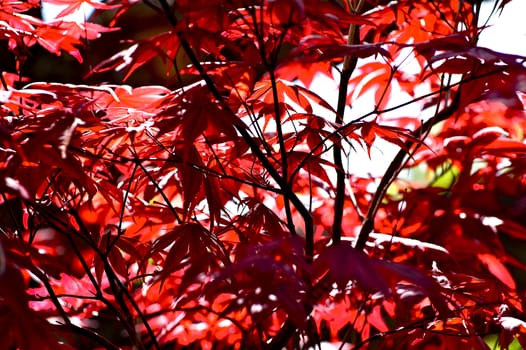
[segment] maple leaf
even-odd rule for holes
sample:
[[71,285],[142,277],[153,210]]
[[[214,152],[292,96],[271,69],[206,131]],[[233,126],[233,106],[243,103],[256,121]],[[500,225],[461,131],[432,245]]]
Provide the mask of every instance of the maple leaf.
[[381,125],[376,122],[376,120],[369,122],[363,122],[361,125],[361,129],[362,139],[366,146],[370,156],[370,150],[376,138],[379,137],[385,140],[398,146],[404,150],[408,152],[409,150],[406,142],[410,141],[414,143],[421,143],[421,141],[416,138],[407,131],[402,128],[385,125]]
[[[0,325],[4,331],[0,348],[138,348],[313,348],[322,341],[358,348],[488,348],[483,339],[492,334],[505,347],[517,342],[524,346],[524,271],[526,174],[524,57],[478,47],[480,1],[333,1],[311,0],[255,1],[138,1],[48,0],[63,9],[49,24],[34,16],[40,1],[0,1],[0,39],[5,43],[0,79],[0,283]],[[368,151],[382,138],[398,150],[384,174],[362,177],[345,165],[350,149],[363,144]],[[96,10],[93,21],[72,22],[70,16],[85,6]],[[333,81],[334,99],[318,87],[318,73]],[[60,83],[46,69],[52,65],[62,70]],[[493,12],[508,3],[501,0]]]

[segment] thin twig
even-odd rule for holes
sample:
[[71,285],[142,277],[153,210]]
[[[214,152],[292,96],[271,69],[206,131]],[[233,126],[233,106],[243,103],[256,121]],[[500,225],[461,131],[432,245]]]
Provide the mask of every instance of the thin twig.
[[136,159],[135,162],[141,169],[160,194],[165,202],[165,203],[172,213],[179,225],[183,222],[183,221],[166,195],[163,190],[157,182],[144,166],[140,160]]
[[108,255],[110,251],[124,232],[122,228],[126,206],[131,188],[132,183],[136,172],[139,165],[135,164],[129,179],[128,185],[125,191],[121,209],[119,216],[119,221],[116,236],[114,240],[108,239],[107,251]]

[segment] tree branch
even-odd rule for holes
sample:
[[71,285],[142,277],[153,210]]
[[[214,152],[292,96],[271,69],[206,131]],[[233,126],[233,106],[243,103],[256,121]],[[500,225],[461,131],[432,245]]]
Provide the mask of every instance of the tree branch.
[[[341,143],[335,144],[333,150],[333,154],[337,178],[336,179],[336,191],[334,205],[334,217],[332,229],[332,239],[334,244],[339,243],[342,235],[342,223],[345,198],[345,173],[343,165],[342,156],[343,151]],[[348,84],[350,78],[357,65],[358,57],[345,56],[343,67],[340,77],[339,90],[335,122],[338,125],[342,125],[344,121],[344,114],[346,105]],[[359,28],[357,24],[351,24],[348,33],[348,45],[354,45],[358,43],[360,39]],[[360,0],[354,13],[359,13],[363,5],[364,1]]]
[[[355,248],[358,250],[363,250],[370,234],[374,229],[374,220],[380,204],[388,188],[401,169],[408,152],[415,144],[413,140],[407,140],[404,149],[400,150],[390,164],[384,175],[372,200],[356,242]],[[450,105],[438,113],[432,118],[428,120],[411,133],[413,137],[420,139],[424,134],[425,136],[434,125],[449,118],[457,111],[460,104],[460,90],[458,90],[455,95]]]
[[[306,245],[305,250],[307,258],[311,260],[314,253],[314,248],[313,241],[314,233],[312,225],[312,218],[309,211],[297,196],[290,188],[286,180],[282,178],[278,171],[276,170],[256,143],[249,134],[245,125],[230,108],[210,77],[206,72],[188,42],[179,31],[176,34],[180,40],[181,46],[193,65],[197,70],[213,96],[220,104],[222,108],[231,114],[234,126],[241,135],[251,150],[276,183],[279,185],[282,190],[289,198],[304,220]],[[177,22],[166,0],[161,0],[162,7],[172,27],[176,28]]]
[[[341,224],[342,224],[345,196],[345,173],[343,165],[342,154],[343,152],[341,143],[339,144],[335,144],[333,148],[333,154],[336,173],[336,191],[334,203],[334,217],[332,229],[332,238],[334,245],[340,242],[342,233],[342,229]],[[339,125],[343,124],[343,115],[345,107],[345,103],[347,94],[347,85],[353,71],[343,69],[340,78],[340,83],[337,112],[335,122]]]

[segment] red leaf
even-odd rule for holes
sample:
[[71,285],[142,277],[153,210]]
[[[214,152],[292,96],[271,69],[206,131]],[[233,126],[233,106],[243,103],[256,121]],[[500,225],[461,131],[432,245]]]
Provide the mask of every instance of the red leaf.
[[409,151],[406,142],[410,141],[413,143],[421,143],[421,141],[410,134],[408,130],[402,128],[378,124],[375,120],[368,122],[363,122],[361,131],[363,139],[365,142],[369,150],[377,136],[385,140],[398,146],[407,152]]
[[482,253],[477,254],[478,259],[482,262],[493,275],[498,278],[501,282],[512,290],[516,289],[516,285],[515,281],[510,273],[506,267],[499,258],[491,254]]
[[333,164],[315,155],[305,152],[294,151],[289,153],[287,159],[289,163],[289,174],[292,174],[292,171],[298,170],[296,168],[303,162],[302,168],[307,172],[319,178],[328,184],[332,183],[328,175],[326,170],[321,166],[324,165],[332,168]]
[[[194,208],[203,198],[204,193],[202,191],[204,176],[202,172],[187,164],[178,165],[179,172],[178,172],[181,182],[181,187],[183,194],[183,207],[187,215],[191,214]],[[197,149],[192,145],[184,150],[185,154],[184,160],[190,162],[190,164],[203,165]]]
[[175,60],[176,55],[179,50],[180,43],[176,34],[172,32],[165,32],[136,43],[124,50],[116,54],[110,58],[100,63],[91,70],[90,74],[96,73],[100,73],[112,70],[120,71],[126,69],[126,74],[123,79],[123,82],[127,80],[133,72],[152,59],[160,57],[168,62]]
[[445,316],[450,315],[451,313],[444,297],[440,292],[442,287],[432,279],[424,275],[417,269],[413,267],[392,262],[385,260],[375,260],[376,267],[377,271],[381,273],[385,279],[389,280],[393,283],[397,283],[400,281],[409,281],[417,288],[422,290],[423,294],[429,297],[433,305],[437,310],[440,315]]
[[435,38],[427,41],[415,44],[414,47],[415,51],[428,59],[436,60],[435,57],[437,51],[446,51],[449,53],[460,52],[464,51],[470,47],[470,43],[469,38],[465,35],[460,33],[456,33],[443,37]]
[[338,58],[342,58],[347,56],[361,58],[365,58],[380,55],[389,59],[391,58],[390,53],[378,45],[368,44],[349,45],[326,43],[320,42],[320,37],[312,37],[304,40],[298,47],[291,52],[291,59],[309,63],[313,62],[326,61]]
[[[165,278],[170,274],[182,268],[187,264],[182,261],[188,257],[193,265],[196,265],[200,272],[207,272],[213,262],[219,259],[224,259],[224,251],[217,237],[198,224],[189,223],[180,225],[157,239],[149,253],[150,256],[154,256],[158,253],[164,251],[167,247],[171,246],[168,251],[163,266],[163,272],[160,278]],[[193,274],[193,278],[198,278],[197,274]],[[208,259],[212,256],[212,260]]]
[[356,250],[349,241],[343,241],[339,244],[330,246],[325,249],[315,261],[314,269],[316,273],[315,278],[320,278],[326,273],[328,273],[330,280],[338,285],[339,289],[344,289],[349,282],[355,281],[362,287],[370,291],[379,291],[385,296],[389,296],[392,292],[383,276],[378,273],[373,259],[361,252]]

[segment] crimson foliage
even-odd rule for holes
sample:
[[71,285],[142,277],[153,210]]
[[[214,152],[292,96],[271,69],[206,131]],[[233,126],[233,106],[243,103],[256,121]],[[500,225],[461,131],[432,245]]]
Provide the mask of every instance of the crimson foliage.
[[[523,57],[503,54],[476,45],[484,24],[480,1],[380,0],[237,0],[127,1],[49,0],[44,2],[66,5],[56,20],[46,23],[28,13],[38,8],[39,1],[0,1],[0,36],[14,61],[13,70],[1,72],[0,111],[0,306],[0,349],[154,348],[242,348],[259,349],[306,348],[331,343],[365,349],[486,349],[495,336],[504,349],[514,342],[526,346],[525,294],[526,280],[526,147],[523,142],[526,69]],[[35,46],[83,62],[98,41],[117,34],[123,41],[97,46],[107,57],[89,66],[87,81],[96,82],[102,76],[123,81],[85,85],[34,81],[23,73],[39,58],[31,54]],[[382,176],[363,176],[358,154],[364,151],[374,158],[379,144],[399,151]],[[73,22],[66,17],[85,3],[97,9],[90,22]],[[319,81],[333,81],[335,101],[328,101],[319,95]],[[140,85],[148,66],[158,85]],[[509,1],[495,1],[495,13]],[[145,29],[127,31],[139,21]],[[121,85],[132,79],[135,86]]]

